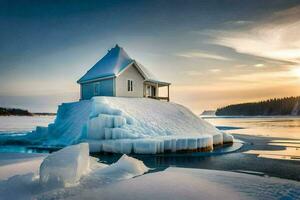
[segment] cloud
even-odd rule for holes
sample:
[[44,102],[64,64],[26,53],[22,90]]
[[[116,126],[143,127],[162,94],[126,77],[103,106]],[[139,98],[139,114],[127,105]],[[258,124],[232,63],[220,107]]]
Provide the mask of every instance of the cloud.
[[255,64],[254,67],[260,68],[266,66],[264,64],[258,63],[259,64]]
[[246,25],[254,23],[252,22],[254,21],[246,20],[238,20],[234,21],[229,21],[224,24],[237,25]]
[[194,70],[188,70],[190,71],[185,71],[186,74],[190,76],[199,76],[203,74],[202,72]]
[[274,13],[271,17],[270,17],[250,26],[249,25],[232,30],[213,30],[209,31],[210,35],[213,36],[211,43],[232,48],[237,52],[251,55],[273,60],[278,60],[289,63],[300,63],[300,17],[300,6]]
[[221,70],[216,68],[214,69],[213,69],[208,70],[213,73],[217,73],[221,71]]
[[211,59],[225,61],[233,61],[231,60],[233,59],[222,56],[208,53],[198,52],[189,52],[185,53],[177,54],[177,56],[178,56],[186,58],[198,58]]

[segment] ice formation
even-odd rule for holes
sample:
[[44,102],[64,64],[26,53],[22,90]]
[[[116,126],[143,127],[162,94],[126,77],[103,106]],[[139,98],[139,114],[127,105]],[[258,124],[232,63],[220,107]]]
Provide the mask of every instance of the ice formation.
[[90,166],[89,147],[87,143],[81,143],[81,144],[69,146],[59,151],[53,153],[46,157],[40,166],[40,183],[53,186],[60,185],[66,186],[76,184],[80,180],[81,176],[89,172]]
[[109,175],[110,178],[114,178],[115,177],[118,179],[125,179],[130,178],[141,175],[148,171],[149,169],[145,166],[143,162],[134,158],[128,156],[124,154],[117,162],[106,167],[97,171],[96,173],[99,175]]
[[89,143],[91,152],[101,152],[151,154],[182,151],[211,150],[215,145],[232,142],[233,138],[231,135],[222,133],[216,128],[207,122],[199,118],[186,108],[178,104],[145,98],[100,97],[95,97],[90,100],[86,100],[72,103],[64,103],[59,107],[57,117],[54,123],[45,128],[40,127],[32,134],[48,137],[42,144],[48,146],[64,146],[77,143],[81,141],[85,141]]

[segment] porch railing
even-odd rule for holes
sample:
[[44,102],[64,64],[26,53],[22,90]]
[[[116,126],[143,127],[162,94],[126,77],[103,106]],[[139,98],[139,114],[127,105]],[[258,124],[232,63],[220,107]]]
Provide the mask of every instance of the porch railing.
[[148,98],[150,98],[160,100],[164,100],[169,101],[169,97],[160,97],[152,96],[148,96]]

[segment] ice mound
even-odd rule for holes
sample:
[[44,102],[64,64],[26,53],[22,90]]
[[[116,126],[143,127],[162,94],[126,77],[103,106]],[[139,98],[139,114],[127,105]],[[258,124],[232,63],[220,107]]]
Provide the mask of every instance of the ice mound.
[[72,103],[63,104],[59,107],[57,117],[54,124],[50,124],[47,128],[38,128],[35,133],[47,138],[43,141],[43,145],[50,146],[55,146],[59,145],[64,146],[85,141],[89,143],[91,152],[101,152],[124,153],[152,154],[168,152],[203,150],[212,150],[213,146],[233,141],[233,136],[224,134],[212,125],[195,115],[185,107],[178,104],[146,98],[98,97],[94,97],[90,100],[86,100]]
[[61,185],[66,186],[75,184],[80,180],[81,176],[89,172],[90,166],[89,147],[87,143],[81,143],[81,144],[69,146],[59,151],[53,153],[46,157],[40,166],[40,183],[44,185],[44,184],[54,186]]
[[117,162],[113,164],[98,171],[98,174],[111,174],[112,176],[116,176],[120,179],[129,178],[141,175],[145,173],[150,169],[146,167],[143,162],[134,158],[128,156],[124,154]]

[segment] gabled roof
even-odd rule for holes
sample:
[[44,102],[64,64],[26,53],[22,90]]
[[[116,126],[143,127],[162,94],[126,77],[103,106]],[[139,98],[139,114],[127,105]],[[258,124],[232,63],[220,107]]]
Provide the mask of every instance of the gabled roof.
[[126,67],[133,61],[124,50],[124,49],[116,45],[115,47],[108,51],[108,53],[100,60],[83,76],[76,82],[80,83],[90,81],[95,79],[113,76],[115,76]]
[[[117,45],[115,47],[108,51],[108,53],[100,60],[83,76],[76,82],[79,83],[84,83],[92,81],[99,79],[110,78],[115,77],[121,74],[128,67],[132,65],[135,65],[138,70],[147,81],[157,82],[161,82],[154,77],[152,73],[151,73],[143,66],[139,63],[137,63],[134,59],[130,58],[123,48]],[[165,83],[168,84],[170,83]]]

